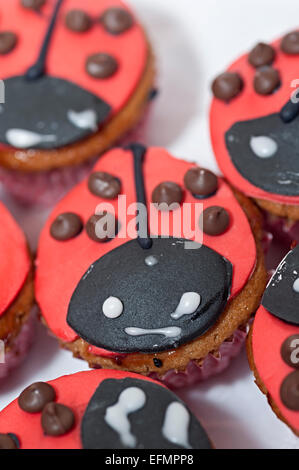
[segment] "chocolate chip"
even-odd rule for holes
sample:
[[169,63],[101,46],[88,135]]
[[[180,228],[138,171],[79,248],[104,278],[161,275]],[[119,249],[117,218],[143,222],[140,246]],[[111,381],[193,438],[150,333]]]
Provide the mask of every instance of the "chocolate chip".
[[126,9],[120,8],[114,7],[116,8],[109,8],[101,15],[100,20],[101,23],[107,32],[111,34],[116,35],[120,34],[131,28],[133,24],[133,19],[131,15]]
[[223,207],[215,206],[211,206],[203,211],[200,217],[200,227],[202,228],[203,232],[209,235],[214,236],[220,235],[224,233],[227,229],[230,222],[230,218],[228,213]]
[[73,411],[68,407],[64,405],[58,403],[50,402],[44,408],[42,412],[41,420],[41,424],[45,434],[52,436],[60,436],[65,434],[73,428],[75,420]]
[[21,2],[22,6],[29,9],[38,10],[46,3],[46,0],[21,0]]
[[0,449],[4,449],[9,450],[17,449],[19,446],[18,447],[17,442],[14,438],[12,434],[8,433],[9,434],[4,434],[0,433]]
[[161,368],[163,364],[161,360],[157,358],[155,358],[154,357],[153,362],[155,366],[155,367],[160,368]]
[[119,179],[112,175],[108,173],[104,172],[95,172],[90,175],[88,182],[88,187],[91,193],[97,196],[107,199],[112,199],[116,198],[119,194],[121,190],[121,183]]
[[85,32],[89,30],[91,28],[92,24],[92,20],[90,16],[85,12],[83,10],[76,9],[69,11],[66,15],[65,19],[65,23],[68,29],[75,32]]
[[156,204],[163,204],[158,208],[161,210],[172,210],[169,206],[172,204],[180,204],[182,200],[183,196],[182,190],[180,186],[173,182],[163,182],[157,186],[154,190],[152,194],[152,202]]
[[281,48],[284,53],[291,55],[295,55],[299,54],[299,31],[293,31],[284,36],[281,42]]
[[279,72],[275,69],[269,66],[264,66],[257,70],[254,79],[254,88],[257,93],[263,95],[268,95],[272,93],[279,87],[280,83],[280,77]]
[[293,335],[287,338],[282,345],[281,350],[281,356],[285,363],[294,368],[299,368],[299,335],[297,334],[298,335]]
[[91,216],[87,222],[85,227],[87,234],[92,241],[99,242],[105,242],[112,239],[117,235],[118,229],[118,225],[117,221],[113,215],[104,211],[102,214],[96,214]]
[[212,90],[215,97],[223,101],[228,101],[237,96],[241,91],[243,86],[243,82],[241,77],[238,73],[232,72],[226,72],[221,74],[213,81],[212,86]]
[[86,70],[89,75],[95,78],[101,79],[105,79],[110,77],[115,74],[118,68],[118,64],[115,58],[108,54],[104,53],[100,53],[89,56],[86,62]]
[[216,175],[210,171],[206,169],[198,167],[193,167],[185,173],[184,182],[185,186],[193,195],[197,197],[204,198],[208,197],[212,195],[217,191],[218,185],[218,180]]
[[73,238],[80,234],[81,230],[82,232],[83,224],[81,218],[77,214],[73,213],[62,213],[54,220],[50,228],[50,233],[53,238],[59,241],[65,241]]
[[10,31],[2,31],[4,32],[0,32],[0,55],[4,55],[12,51],[15,47],[17,43],[17,35],[14,33]]
[[299,371],[294,371],[285,378],[281,386],[280,391],[280,396],[283,403],[287,408],[295,411],[299,411]]
[[55,391],[52,386],[46,383],[42,382],[34,383],[25,389],[20,395],[18,399],[18,403],[20,408],[24,411],[31,413],[37,413],[41,412],[47,403],[54,401],[56,396]]
[[249,54],[248,59],[249,63],[254,67],[256,68],[267,65],[271,65],[273,62],[275,58],[275,51],[273,47],[265,43],[260,42],[253,48]]

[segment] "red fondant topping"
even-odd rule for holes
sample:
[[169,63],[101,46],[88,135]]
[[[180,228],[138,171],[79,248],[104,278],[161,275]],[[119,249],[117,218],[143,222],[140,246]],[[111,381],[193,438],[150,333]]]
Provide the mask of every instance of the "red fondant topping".
[[75,415],[76,422],[74,429],[64,436],[58,437],[45,436],[41,424],[41,413],[31,414],[24,411],[19,407],[17,400],[15,400],[0,413],[0,433],[7,433],[11,432],[17,435],[20,441],[20,449],[82,449],[80,434],[81,420],[84,414],[86,408],[92,396],[101,382],[107,379],[118,379],[131,378],[145,380],[157,383],[153,380],[135,374],[109,370],[101,370],[99,371],[90,371],[78,373],[73,375],[65,376],[49,382],[55,389],[57,402],[71,407]]
[[1,220],[0,233],[0,280],[1,284],[0,295],[0,316],[3,314],[18,294],[26,279],[30,268],[30,263],[26,241],[24,235],[13,218],[4,206],[0,202],[0,216]]
[[[109,251],[131,239],[126,234],[126,227],[135,217],[135,210],[131,210],[131,215],[127,215],[127,224],[118,213],[118,200],[109,201],[93,196],[88,189],[86,180],[67,195],[53,211],[42,232],[39,245],[37,261],[36,294],[43,315],[50,329],[63,341],[70,342],[76,339],[76,334],[66,323],[67,310],[72,294],[81,278],[92,263]],[[231,261],[233,265],[233,282],[231,296],[235,295],[243,288],[254,268],[256,260],[256,246],[248,220],[228,185],[220,179],[218,192],[210,198],[200,201],[196,199],[185,189],[184,202],[192,203],[193,223],[191,228],[197,228],[195,240],[204,243]],[[119,236],[108,243],[98,243],[91,240],[84,231],[76,238],[66,242],[58,242],[50,236],[49,229],[52,222],[60,214],[66,212],[76,212],[85,223],[94,212],[100,203],[105,205],[100,208],[112,212],[106,204],[112,204],[121,225]],[[172,181],[184,187],[183,179],[186,172],[194,165],[171,157],[166,151],[160,148],[150,148],[147,152],[144,165],[144,174],[148,204],[151,201],[151,195],[154,188],[163,181]],[[94,171],[104,171],[120,178],[122,185],[122,194],[126,196],[126,207],[136,202],[132,152],[120,149],[114,149],[103,156],[94,168]],[[203,234],[199,229],[198,223],[200,212],[210,206],[223,206],[230,213],[231,223],[229,229],[222,235],[213,237]],[[162,215],[162,221],[168,213],[159,213],[153,208],[151,220],[152,233],[161,234],[161,228],[157,232],[153,227],[155,216]],[[175,236],[181,223],[177,220],[170,234]],[[194,235],[182,232],[184,238],[194,239]],[[170,215],[170,220],[175,219],[177,211]],[[196,205],[202,203],[203,207]],[[136,234],[133,229],[134,239]]]
[[[51,44],[46,66],[48,74],[55,77],[66,79],[99,96],[112,106],[113,113],[117,113],[126,103],[138,84],[145,69],[148,50],[146,38],[141,27],[136,21],[130,29],[119,35],[114,36],[106,32],[98,20],[101,15],[107,8],[114,7],[128,8],[119,0],[103,0],[99,1],[91,0],[65,0],[60,11]],[[10,53],[0,56],[1,80],[17,75],[22,75],[36,61],[54,5],[54,0],[48,0],[40,15],[33,10],[22,8],[20,0],[0,0],[1,15],[0,20],[0,29],[15,32],[18,36],[18,42],[16,48]],[[94,79],[85,72],[85,62],[87,57],[98,52],[105,52],[115,57],[119,64],[119,68],[116,74],[107,79]],[[92,28],[84,33],[77,33],[70,30],[65,26],[65,14],[72,9],[83,9],[95,20]]]
[[290,336],[299,333],[299,327],[288,324],[270,314],[265,308],[261,306],[256,315],[253,327],[252,344],[254,362],[258,372],[270,395],[286,420],[294,429],[299,430],[299,413],[286,408],[282,402],[280,396],[280,388],[283,381],[294,369],[286,364],[283,360],[280,352],[283,342]]
[[286,196],[269,193],[253,185],[240,174],[233,164],[227,151],[224,138],[225,134],[235,122],[258,118],[280,111],[283,105],[287,103],[291,95],[296,89],[291,87],[293,80],[297,77],[298,63],[298,56],[289,56],[279,50],[280,41],[276,41],[272,44],[277,52],[273,67],[279,70],[281,78],[281,87],[274,94],[267,96],[260,95],[255,92],[253,86],[253,82],[256,71],[248,62],[248,54],[244,55],[231,65],[228,70],[240,73],[244,82],[244,89],[237,97],[226,103],[214,98],[212,102],[210,114],[210,121],[211,137],[214,150],[218,163],[224,175],[234,186],[247,195],[251,197],[273,201],[278,203],[291,204],[299,204],[299,196]]

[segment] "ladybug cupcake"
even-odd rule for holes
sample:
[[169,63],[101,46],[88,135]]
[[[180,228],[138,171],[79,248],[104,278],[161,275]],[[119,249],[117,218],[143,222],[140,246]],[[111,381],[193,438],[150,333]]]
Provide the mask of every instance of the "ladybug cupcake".
[[139,144],[133,144],[125,149],[115,149],[104,155],[94,168],[89,178],[74,189],[57,205],[42,231],[37,254],[36,295],[45,323],[63,347],[70,349],[75,356],[87,360],[90,366],[128,370],[162,379],[170,386],[179,386],[202,379],[222,370],[237,353],[246,335],[246,323],[257,308],[266,283],[266,276],[260,244],[262,234],[260,214],[246,198],[232,191],[228,185],[209,171],[192,164],[172,158],[163,148],[146,148]]
[[261,306],[256,315],[248,343],[248,355],[250,364],[255,376],[257,385],[266,396],[274,412],[282,420],[299,436],[299,300],[299,246],[296,246],[282,261],[269,283],[263,297]]
[[48,383],[40,382],[32,384],[23,391],[20,396],[0,413],[0,449],[152,449],[212,449],[211,443],[206,433],[197,419],[186,406],[174,393],[152,380],[120,371],[104,370],[83,372],[62,377]]
[[0,124],[0,179],[11,193],[26,202],[49,202],[65,193],[67,187],[83,178],[90,166],[90,162],[135,126],[140,119],[150,99],[154,78],[154,64],[152,52],[144,31],[131,11],[119,0],[9,0],[0,0],[1,17],[0,40],[1,93]]
[[299,147],[297,128],[299,117],[298,81],[299,31],[294,31],[271,44],[259,43],[248,53],[242,56],[214,80],[212,87],[214,97],[211,108],[210,121],[212,142],[218,163],[225,177],[238,189],[253,199],[265,211],[267,224],[274,234],[286,240],[289,247],[292,240],[299,240],[299,161],[298,157]]
[[0,277],[1,281],[0,298],[0,382],[15,367],[23,360],[31,342],[33,330],[33,318],[31,312],[34,300],[33,291],[33,277],[31,261],[26,241],[22,232],[6,208],[0,202],[0,216],[1,220],[0,235],[0,243],[1,247],[0,256]]

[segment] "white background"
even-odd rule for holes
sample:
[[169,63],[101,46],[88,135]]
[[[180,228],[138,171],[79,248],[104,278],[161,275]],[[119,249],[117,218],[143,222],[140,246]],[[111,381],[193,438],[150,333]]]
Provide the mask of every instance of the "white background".
[[[211,96],[209,89],[212,78],[224,70],[229,63],[242,53],[249,50],[259,40],[268,41],[298,26],[299,20],[299,0],[129,0],[147,29],[156,53],[158,65],[158,84],[161,92],[151,112],[149,121],[141,136],[145,144],[166,146],[175,156],[200,162],[214,170],[218,169],[211,150],[208,129],[208,109]],[[299,448],[299,441],[284,424],[277,419],[268,405],[266,399],[255,385],[243,351],[226,372],[181,394],[196,413],[206,428],[216,448]],[[68,352],[60,350],[55,342],[39,324],[36,342],[24,366],[13,374],[0,388],[0,410],[16,397],[24,387],[37,380],[49,380],[61,375],[87,369],[83,361],[73,359]],[[17,206],[2,195],[2,197],[25,230],[34,248],[38,232],[47,214],[40,209],[28,211]]]

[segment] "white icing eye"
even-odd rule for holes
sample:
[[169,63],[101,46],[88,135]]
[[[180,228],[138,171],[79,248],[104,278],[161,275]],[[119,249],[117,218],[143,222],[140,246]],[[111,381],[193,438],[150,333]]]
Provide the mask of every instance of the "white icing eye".
[[299,293],[299,278],[297,278],[294,282],[293,286],[293,290],[297,293]]
[[153,255],[150,255],[145,258],[145,264],[150,267],[155,266],[159,261],[157,257]]
[[198,308],[201,302],[201,297],[198,293],[194,292],[188,292],[183,294],[180,300],[179,304],[174,313],[171,314],[171,317],[176,320],[180,318],[185,315],[193,314]]
[[251,137],[250,141],[250,145],[251,149],[255,154],[257,156],[260,158],[269,158],[273,156],[277,152],[278,146],[276,142],[272,138],[265,136],[259,136],[257,137]]
[[95,111],[90,109],[86,109],[88,110],[77,112],[73,110],[69,110],[67,114],[67,116],[70,122],[75,126],[81,129],[86,129],[97,130],[97,115]]
[[123,312],[123,305],[121,301],[117,297],[113,297],[112,296],[108,298],[107,298],[103,304],[102,311],[103,309],[103,314],[108,318],[113,319],[118,318]]

